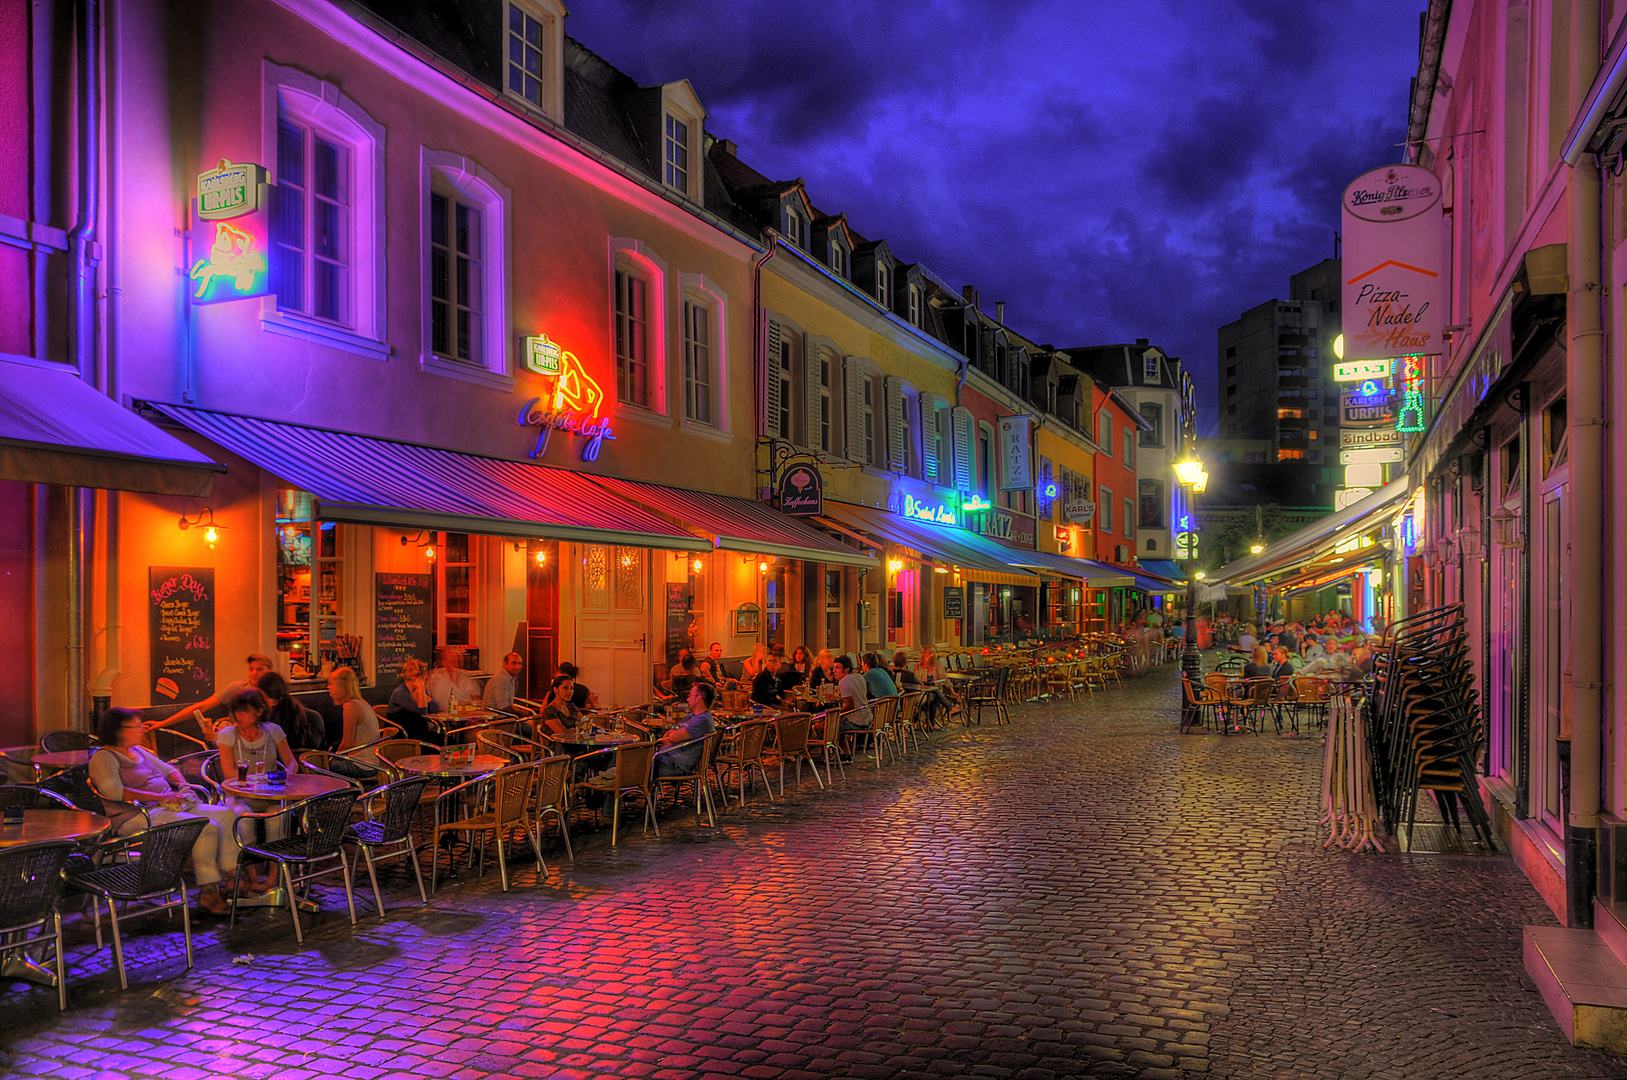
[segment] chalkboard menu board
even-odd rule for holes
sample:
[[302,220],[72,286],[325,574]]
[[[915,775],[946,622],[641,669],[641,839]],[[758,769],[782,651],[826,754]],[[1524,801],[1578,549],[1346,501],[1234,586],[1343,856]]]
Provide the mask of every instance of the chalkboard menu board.
[[668,664],[676,664],[680,649],[693,647],[693,631],[691,613],[693,592],[691,584],[687,582],[667,583],[666,592],[666,659]]
[[964,587],[952,586],[947,586],[943,588],[944,604],[943,618],[948,619],[959,619],[964,618]]
[[394,685],[403,662],[411,658],[429,662],[432,640],[431,575],[412,573],[375,573],[375,650],[374,667],[377,685]]
[[215,692],[215,597],[213,568],[149,567],[149,614],[151,702],[155,704],[188,703],[201,701]]

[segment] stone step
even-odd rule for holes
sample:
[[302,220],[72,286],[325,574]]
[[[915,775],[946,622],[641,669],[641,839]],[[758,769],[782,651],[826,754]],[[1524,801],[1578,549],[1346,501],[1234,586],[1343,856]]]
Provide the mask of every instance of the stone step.
[[1576,1047],[1613,1053],[1627,1053],[1627,968],[1597,931],[1590,930],[1528,926],[1524,927],[1524,965],[1568,1040]]
[[1620,905],[1594,899],[1595,931],[1619,962],[1627,967],[1627,903]]

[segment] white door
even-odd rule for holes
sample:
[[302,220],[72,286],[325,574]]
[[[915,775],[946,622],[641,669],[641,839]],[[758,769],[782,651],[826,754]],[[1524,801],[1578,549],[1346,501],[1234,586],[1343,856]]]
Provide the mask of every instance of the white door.
[[651,669],[648,657],[648,603],[649,581],[647,552],[639,548],[583,545],[577,573],[577,655],[582,679],[598,696],[602,708],[631,707],[651,700]]

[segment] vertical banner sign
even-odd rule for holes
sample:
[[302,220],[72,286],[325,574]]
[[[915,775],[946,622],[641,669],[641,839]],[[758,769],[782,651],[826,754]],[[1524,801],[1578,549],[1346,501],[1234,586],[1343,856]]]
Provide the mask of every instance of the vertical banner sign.
[[1441,184],[1434,172],[1416,165],[1391,165],[1365,172],[1348,186],[1342,199],[1344,362],[1414,355],[1441,354],[1445,321],[1444,286],[1444,251]]
[[374,666],[377,685],[389,685],[397,677],[404,662],[412,658],[429,663],[432,643],[431,575],[418,573],[375,573],[375,635]]
[[152,704],[188,703],[202,700],[214,693],[215,653],[214,568],[149,567],[149,624],[151,697]]
[[999,455],[1001,460],[1000,491],[1028,490],[1034,486],[1030,452],[1032,418],[1028,415],[1001,417],[998,426]]
[[191,299],[194,304],[207,304],[262,296],[271,293],[265,169],[257,164],[234,164],[223,159],[217,168],[198,175],[196,212],[199,220],[190,240],[194,257],[190,271]]

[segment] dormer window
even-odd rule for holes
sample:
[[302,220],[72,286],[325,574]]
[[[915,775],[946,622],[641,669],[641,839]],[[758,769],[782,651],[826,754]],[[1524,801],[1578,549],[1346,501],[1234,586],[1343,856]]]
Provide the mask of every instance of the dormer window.
[[804,247],[803,236],[803,219],[797,210],[788,206],[785,211],[785,224],[784,235],[794,246]]
[[1160,382],[1160,375],[1158,355],[1150,353],[1144,356],[1144,382],[1154,384]]
[[922,314],[922,294],[919,286],[911,284],[908,290],[908,319],[911,324],[917,327],[923,327]]
[[847,278],[847,254],[845,249],[832,233],[829,246],[829,266],[837,276]]
[[890,277],[889,268],[885,262],[878,261],[876,265],[876,279],[877,301],[885,308],[890,308]]
[[563,8],[554,0],[527,0],[508,4],[508,26],[505,38],[505,84],[510,94],[542,112],[555,123],[563,121]]
[[665,118],[665,184],[687,193],[689,187],[689,125],[669,113]]

